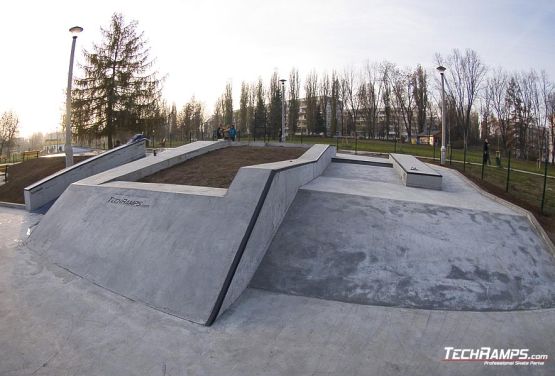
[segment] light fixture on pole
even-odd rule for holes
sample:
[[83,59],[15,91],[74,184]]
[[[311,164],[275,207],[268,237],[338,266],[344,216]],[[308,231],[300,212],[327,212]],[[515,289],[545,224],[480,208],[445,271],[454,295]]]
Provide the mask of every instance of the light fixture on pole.
[[66,96],[66,125],[65,123],[66,129],[65,151],[66,157],[66,167],[69,167],[73,165],[72,135],[71,124],[71,93],[73,74],[73,70],[74,54],[77,36],[81,32],[83,31],[83,27],[75,26],[69,29],[72,34],[72,44],[70,58],[67,89]]
[[441,165],[445,165],[446,159],[446,149],[445,145],[446,133],[446,117],[445,98],[444,77],[444,73],[446,68],[440,65],[437,68],[441,76],[442,90],[442,138],[441,153],[441,157],[440,161]]
[[282,116],[281,133],[280,142],[285,142],[286,137],[285,136],[285,86],[284,86],[286,81],[285,79],[281,79],[280,81],[282,85],[282,93],[281,97],[282,105]]

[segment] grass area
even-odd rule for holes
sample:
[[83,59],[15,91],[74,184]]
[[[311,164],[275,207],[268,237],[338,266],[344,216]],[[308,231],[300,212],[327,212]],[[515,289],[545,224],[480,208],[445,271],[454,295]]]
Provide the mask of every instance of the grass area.
[[[434,147],[430,145],[422,145],[402,143],[397,143],[393,141],[360,139],[355,143],[355,139],[338,139],[327,137],[303,136],[302,142],[310,144],[319,143],[329,144],[337,146],[339,151],[343,150],[356,151],[364,151],[382,153],[398,153],[409,154],[421,157],[434,158],[440,159],[440,148],[436,147],[434,153]],[[536,161],[530,161],[518,160],[513,158],[511,161],[511,168],[520,170],[543,174],[544,169],[543,162],[539,169]],[[466,162],[477,163],[482,164],[482,148],[478,146],[468,148]],[[455,161],[464,161],[464,149],[452,149],[452,159]],[[295,136],[288,139],[288,142],[295,143],[301,143],[301,136]],[[555,165],[548,165],[548,175],[555,177]],[[492,163],[495,163],[495,151],[492,146],[490,151]],[[507,158],[502,155],[501,160],[502,166],[507,167]],[[451,150],[447,150],[447,159],[449,160],[451,156]]]
[[[48,176],[65,168],[65,157],[49,157],[47,158],[37,158],[29,160],[9,166],[8,171],[8,179],[6,184],[0,186],[0,201],[24,204],[24,196],[23,192],[24,188]],[[74,156],[74,162],[77,163],[88,158],[83,156]]]

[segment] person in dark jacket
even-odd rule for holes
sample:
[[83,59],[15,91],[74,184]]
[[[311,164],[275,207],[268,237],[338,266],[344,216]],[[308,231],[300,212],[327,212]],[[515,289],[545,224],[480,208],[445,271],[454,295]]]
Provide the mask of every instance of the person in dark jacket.
[[486,164],[486,162],[489,166],[491,163],[489,152],[489,144],[487,139],[485,139],[483,149],[483,164]]
[[224,130],[222,126],[223,125],[219,125],[218,129],[217,130],[217,138],[218,140],[223,139],[224,139]]

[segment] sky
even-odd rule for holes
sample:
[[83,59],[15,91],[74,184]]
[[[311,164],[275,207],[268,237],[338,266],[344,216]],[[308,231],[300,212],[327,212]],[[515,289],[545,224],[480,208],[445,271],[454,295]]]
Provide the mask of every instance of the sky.
[[[77,38],[76,63],[84,63],[82,51],[100,42],[100,27],[108,27],[113,12],[120,12],[129,20],[135,20],[148,41],[156,70],[165,77],[163,97],[169,104],[175,103],[179,109],[194,95],[210,112],[228,81],[232,83],[236,98],[242,81],[252,82],[262,77],[266,82],[274,71],[286,79],[293,67],[298,68],[302,79],[311,69],[320,72],[360,67],[366,62],[392,61],[402,67],[413,67],[420,63],[434,75],[435,53],[448,54],[453,49],[474,49],[489,67],[501,66],[510,71],[545,70],[551,79],[555,79],[555,22],[555,0],[469,0],[465,1],[439,0],[244,0],[169,0],[159,1],[127,0],[65,1],[21,0],[2,3],[0,15],[0,113],[9,110],[15,111],[20,118],[20,136],[28,137],[35,132],[49,132],[60,128],[61,117],[64,111],[71,38],[68,28],[78,25],[85,29]],[[78,76],[80,71],[77,65],[74,74]]]

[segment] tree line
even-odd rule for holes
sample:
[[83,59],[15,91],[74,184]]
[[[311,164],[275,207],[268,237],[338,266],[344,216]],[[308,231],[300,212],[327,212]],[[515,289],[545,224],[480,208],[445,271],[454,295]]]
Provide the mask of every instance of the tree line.
[[[275,71],[267,82],[260,78],[254,82],[241,82],[238,107],[234,106],[232,82],[227,83],[210,116],[201,102],[193,98],[179,109],[175,104],[168,106],[161,96],[163,80],[154,69],[143,34],[138,31],[136,21],[126,22],[121,14],[113,14],[109,28],[102,28],[102,41],[84,54],[83,76],[74,81],[72,122],[76,136],[82,139],[106,136],[110,147],[127,132],[141,132],[150,137],[187,139],[209,137],[218,126],[234,124],[242,135],[251,135],[256,138],[277,138],[281,129],[283,89],[279,78],[285,78],[285,115],[289,135],[302,133],[312,135],[360,137],[375,139],[415,140],[417,135],[437,133],[441,128],[441,95],[440,75],[432,68],[426,69],[421,65],[411,68],[403,68],[392,62],[367,62],[361,68],[350,67],[340,71],[322,72],[310,71],[302,79],[298,70],[293,68],[286,77],[281,77]],[[444,56],[437,53],[434,63],[445,66],[446,111],[448,142],[456,148],[479,144],[488,137],[498,142],[501,151],[514,150],[518,158],[534,158],[545,154],[546,147],[555,141],[555,103],[554,86],[545,72],[510,72],[487,66],[474,50],[454,50]]]

